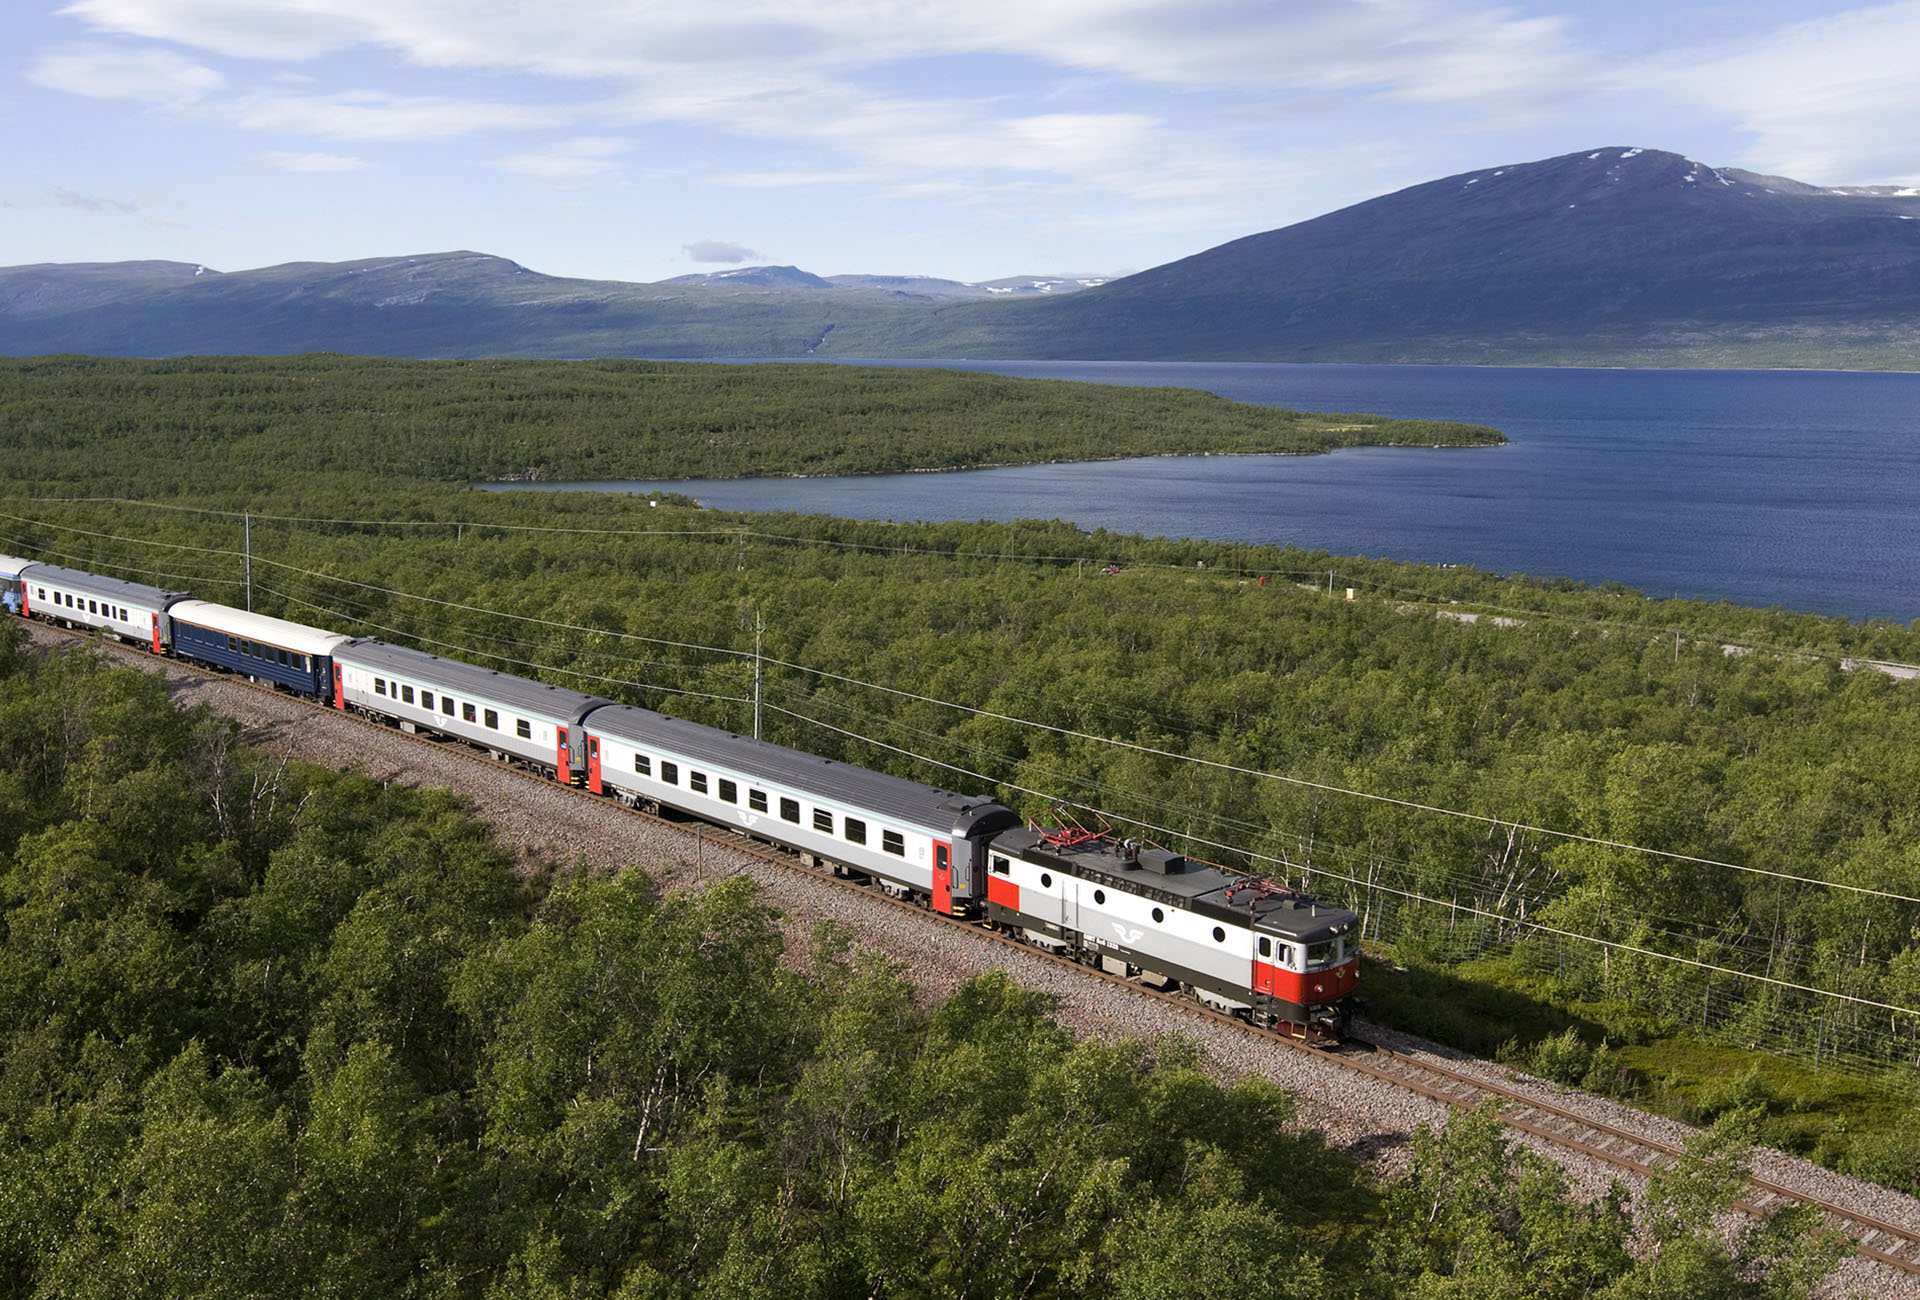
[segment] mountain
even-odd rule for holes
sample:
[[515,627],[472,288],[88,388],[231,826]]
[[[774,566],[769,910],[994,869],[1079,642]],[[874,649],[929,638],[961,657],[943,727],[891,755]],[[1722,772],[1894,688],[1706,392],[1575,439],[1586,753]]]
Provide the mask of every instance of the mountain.
[[410,356],[922,357],[1920,367],[1920,192],[1884,187],[1833,189],[1695,162],[1667,152],[1614,147],[1432,181],[1104,284],[1093,277],[1024,277],[978,285],[913,276],[818,276],[790,267],[752,267],[646,285],[549,277],[499,257],[463,252],[218,273],[190,264],[164,262],[0,268],[0,353],[84,352],[117,355],[331,351]]
[[921,321],[906,347],[936,354],[1046,358],[1419,361],[1611,360],[1844,364],[1855,354],[1886,364],[1920,365],[1920,191],[1885,188],[1834,190],[1738,171],[1721,171],[1670,153],[1613,147],[1433,181],[1285,228],[1244,238],[1059,301],[1016,304],[993,316],[962,306]]

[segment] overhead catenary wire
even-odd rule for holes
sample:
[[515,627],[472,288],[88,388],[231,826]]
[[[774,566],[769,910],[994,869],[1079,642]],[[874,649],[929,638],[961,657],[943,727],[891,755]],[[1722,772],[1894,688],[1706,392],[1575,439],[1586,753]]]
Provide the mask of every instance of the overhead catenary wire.
[[[1079,740],[1266,781],[1562,840],[1659,858],[1690,865],[1711,867],[1920,906],[1920,897],[1701,856],[1660,849],[1387,795],[1209,759],[945,700],[780,659],[764,659],[765,663],[853,686]],[[395,597],[490,617],[740,659],[760,659],[753,652],[610,630],[496,610],[466,602],[430,597],[273,560],[257,559],[258,563],[289,572]],[[142,540],[0,513],[0,517],[35,526],[65,529],[87,536],[138,545],[147,544]],[[155,542],[176,549],[235,557],[238,551]],[[176,508],[239,518],[243,512],[179,506]],[[737,530],[710,530],[735,536]],[[474,527],[501,527],[493,524],[468,524]],[[540,527],[514,525],[532,532]]]

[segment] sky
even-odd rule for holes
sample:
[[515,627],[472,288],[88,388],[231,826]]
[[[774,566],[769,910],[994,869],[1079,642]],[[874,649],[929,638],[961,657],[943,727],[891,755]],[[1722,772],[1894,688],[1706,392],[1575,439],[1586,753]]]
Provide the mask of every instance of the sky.
[[0,265],[162,259],[225,269],[474,249],[550,274],[640,282],[766,263],[821,273],[921,274],[971,281],[1040,274],[1122,275],[1443,176],[1609,146],[1642,147],[1825,185],[1920,183],[1920,0],[1864,5],[1801,0],[1615,0],[1491,4],[1460,0],[297,0],[0,0]]

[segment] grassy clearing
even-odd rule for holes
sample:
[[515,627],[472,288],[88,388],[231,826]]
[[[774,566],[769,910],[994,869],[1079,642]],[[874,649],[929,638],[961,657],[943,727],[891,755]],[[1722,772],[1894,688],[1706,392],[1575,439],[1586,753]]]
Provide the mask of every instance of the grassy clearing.
[[1484,1057],[1495,1058],[1565,1086],[1609,1096],[1655,1114],[1701,1126],[1735,1112],[1750,1120],[1761,1144],[1912,1194],[1920,1194],[1920,1146],[1910,1137],[1920,1120],[1920,1080],[1909,1074],[1865,1078],[1759,1050],[1746,1050],[1675,1036],[1651,1036],[1629,1005],[1564,1004],[1552,998],[1550,982],[1517,969],[1503,959],[1484,959],[1451,967],[1398,962],[1391,947],[1374,943],[1364,978],[1373,1020]]

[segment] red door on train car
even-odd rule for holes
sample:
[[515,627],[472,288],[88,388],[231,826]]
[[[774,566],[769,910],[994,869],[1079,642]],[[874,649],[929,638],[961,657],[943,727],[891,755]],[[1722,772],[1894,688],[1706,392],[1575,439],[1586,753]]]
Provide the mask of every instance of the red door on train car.
[[596,794],[604,793],[602,784],[600,742],[597,736],[589,735],[587,739],[588,748],[587,771],[589,791]]
[[[1268,936],[1258,936],[1254,969],[1253,987],[1255,992],[1276,996],[1280,994],[1279,970],[1275,964],[1276,957],[1273,940]],[[1284,959],[1284,947],[1280,951],[1280,959]]]
[[942,914],[952,915],[951,873],[951,845],[947,842],[934,841],[933,848],[932,898],[934,910]]
[[333,665],[334,707],[341,710],[345,710],[343,673],[345,669],[336,661]]
[[561,783],[572,784],[571,759],[569,744],[568,729],[564,726],[556,726],[557,743],[556,780]]

